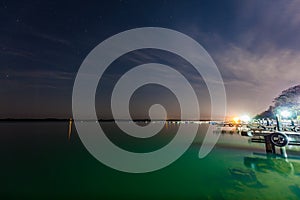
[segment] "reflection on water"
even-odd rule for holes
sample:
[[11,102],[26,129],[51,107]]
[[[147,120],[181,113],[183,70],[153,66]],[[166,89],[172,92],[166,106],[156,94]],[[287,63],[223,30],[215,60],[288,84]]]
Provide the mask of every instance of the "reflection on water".
[[70,140],[72,131],[72,127],[73,121],[71,117],[69,120],[68,133],[68,140]]
[[[195,142],[183,156],[171,165],[159,171],[143,174],[129,174],[116,171],[103,165],[91,156],[83,146],[77,134],[73,122],[45,122],[19,123],[0,123],[1,138],[0,143],[2,161],[0,167],[1,173],[0,194],[3,199],[19,199],[25,197],[32,199],[48,198],[81,199],[91,198],[96,199],[126,198],[145,199],[273,199],[300,199],[300,160],[289,158],[288,160],[276,157],[268,157],[264,154],[259,155],[252,152],[259,152],[264,153],[264,144],[258,144],[248,143],[247,139],[235,134],[221,135],[218,143],[211,153],[203,159],[198,159],[198,153],[208,125],[204,123],[200,125]],[[105,122],[100,124],[109,133],[111,138],[130,149],[142,148],[127,138],[118,138],[120,134],[114,123]],[[163,141],[168,142],[178,124],[168,123],[160,136]],[[300,155],[298,150],[293,155]]]
[[289,186],[290,191],[294,193],[296,196],[300,197],[300,188],[298,184],[293,185]]
[[246,186],[258,188],[265,187],[257,178],[255,173],[253,170],[240,168],[229,168],[229,171],[232,176],[233,179],[238,180],[238,181]]
[[[237,168],[229,168],[230,173],[232,178],[232,187],[236,192],[236,196],[242,197],[243,195],[247,194],[249,199],[254,198],[253,194],[249,191],[255,192],[255,193],[259,199],[298,199],[300,196],[300,189],[298,184],[300,180],[299,177],[300,168],[300,164],[299,160],[295,160],[291,161],[280,157],[271,157],[267,155],[262,155],[258,156],[254,154],[253,156],[244,156],[244,165],[246,168],[241,167]],[[250,188],[254,188],[257,190],[254,191]]]
[[267,156],[265,157],[267,158],[255,157],[245,157],[244,160],[244,165],[256,171],[267,173],[270,171],[276,172],[281,175],[287,176],[288,175],[295,175],[299,176],[300,174],[300,164],[297,162],[293,162],[286,159]]

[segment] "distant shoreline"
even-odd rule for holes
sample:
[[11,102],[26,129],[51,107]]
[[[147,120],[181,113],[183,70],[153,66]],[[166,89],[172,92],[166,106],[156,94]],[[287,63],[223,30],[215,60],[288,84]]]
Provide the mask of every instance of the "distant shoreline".
[[[64,121],[66,122],[71,120],[74,121],[73,119],[68,119],[50,118],[43,118],[39,119],[33,118],[2,118],[4,119],[0,119],[0,122],[48,122],[55,122]],[[97,121],[102,122],[106,122],[125,121],[130,121],[139,122],[143,122],[148,121],[146,122],[155,121],[220,121],[218,120],[203,119],[197,120],[193,120],[185,119],[187,120],[175,119],[170,119],[166,120],[158,119],[153,120],[147,119],[135,119],[131,120],[127,119],[100,119]],[[77,120],[80,121],[95,121],[93,120],[84,119],[82,120]]]

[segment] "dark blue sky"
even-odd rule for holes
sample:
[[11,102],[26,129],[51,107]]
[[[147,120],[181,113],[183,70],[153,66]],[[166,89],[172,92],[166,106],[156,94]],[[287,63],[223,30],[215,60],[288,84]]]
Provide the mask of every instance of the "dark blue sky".
[[[170,28],[186,34],[202,44],[214,59],[223,77],[228,98],[228,115],[233,115],[245,113],[254,114],[261,112],[272,103],[272,99],[284,89],[299,83],[300,43],[300,1],[294,1],[162,1],[123,1],[44,1],[1,1],[0,6],[0,111],[0,118],[13,117],[67,117],[71,116],[72,88],[76,73],[84,59],[92,49],[104,40],[113,35],[129,29],[149,26]],[[170,57],[161,52],[150,51],[140,52],[126,56],[115,63],[115,67],[108,76],[112,83],[127,64],[134,60],[136,64],[146,60],[162,61],[162,55]],[[209,106],[209,98],[204,84],[201,80],[190,77],[198,92],[202,108]],[[109,88],[101,93],[97,94],[98,108],[103,113],[101,117],[110,117],[109,113],[106,109],[109,95]],[[161,95],[166,95],[159,99],[166,104],[170,103],[171,116],[177,116],[176,111],[177,102],[168,100],[173,96],[163,89],[152,87],[149,92],[158,90]],[[133,113],[138,117],[143,117],[141,105],[136,101],[136,109],[132,106]],[[183,61],[175,57],[171,64],[179,69]],[[191,71],[182,70],[188,78]],[[150,97],[141,95],[137,100]],[[208,110],[204,110],[203,117],[207,116]],[[153,102],[160,100],[153,96]],[[107,88],[112,87],[108,83]]]

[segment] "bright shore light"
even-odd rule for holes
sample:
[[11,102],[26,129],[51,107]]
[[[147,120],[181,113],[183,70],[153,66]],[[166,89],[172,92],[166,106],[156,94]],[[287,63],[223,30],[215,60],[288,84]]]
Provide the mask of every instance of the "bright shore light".
[[237,123],[240,121],[240,118],[238,117],[234,117],[233,120],[236,124]]
[[291,112],[287,110],[284,110],[280,112],[280,114],[282,117],[287,118],[291,116]]
[[251,119],[248,115],[244,115],[240,117],[241,121],[245,122],[249,122]]

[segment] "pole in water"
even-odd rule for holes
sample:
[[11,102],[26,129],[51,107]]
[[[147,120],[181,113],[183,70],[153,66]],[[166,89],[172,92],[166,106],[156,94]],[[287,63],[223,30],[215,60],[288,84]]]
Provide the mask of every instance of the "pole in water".
[[68,140],[70,140],[71,135],[72,131],[72,121],[73,121],[71,117],[69,120],[68,136]]
[[265,149],[267,154],[276,154],[275,146],[272,142],[270,136],[271,135],[266,135],[268,136],[264,136],[265,142]]
[[281,121],[282,120],[280,120],[278,115],[276,115],[276,118],[277,130],[280,131],[282,130]]
[[280,152],[283,158],[287,158],[288,156],[287,157],[286,147],[281,147],[280,150]]

